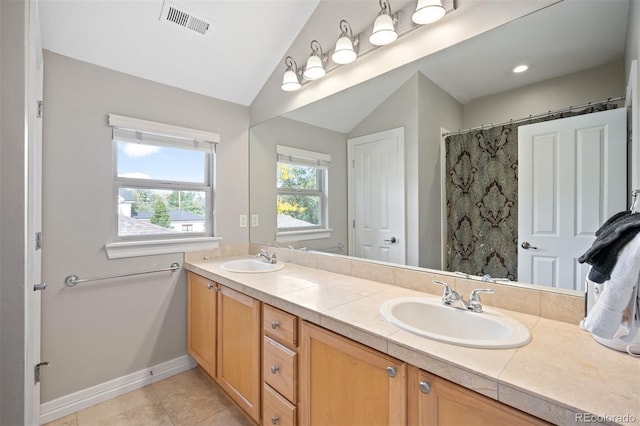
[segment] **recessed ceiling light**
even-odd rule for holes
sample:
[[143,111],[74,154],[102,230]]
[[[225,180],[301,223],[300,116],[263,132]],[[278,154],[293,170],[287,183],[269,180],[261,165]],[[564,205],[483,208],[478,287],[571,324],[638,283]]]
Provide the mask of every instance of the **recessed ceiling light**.
[[514,68],[513,71],[515,73],[520,73],[524,72],[529,69],[528,65],[526,65],[522,64],[524,65],[519,65]]

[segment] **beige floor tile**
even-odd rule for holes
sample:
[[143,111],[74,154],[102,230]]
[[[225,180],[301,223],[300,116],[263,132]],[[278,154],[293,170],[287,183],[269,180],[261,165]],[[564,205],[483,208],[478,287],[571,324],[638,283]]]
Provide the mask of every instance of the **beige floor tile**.
[[234,406],[233,406],[211,417],[210,417],[199,423],[195,426],[255,426],[255,423],[246,416],[241,410]]
[[72,413],[74,414],[71,414],[61,418],[45,424],[44,426],[77,426],[78,424],[76,413]]
[[172,426],[173,423],[160,402],[154,402],[156,403],[147,404],[139,406],[118,414],[101,419],[97,424],[100,426]]
[[158,402],[158,398],[151,385],[146,387],[136,390],[88,408],[77,412],[77,421],[79,426],[85,426],[98,424],[103,419],[124,413],[141,406],[156,403]]
[[193,425],[217,414],[232,406],[232,403],[224,393],[220,390],[198,369],[193,369],[186,372],[155,384],[153,386],[160,400],[171,419],[176,425]]

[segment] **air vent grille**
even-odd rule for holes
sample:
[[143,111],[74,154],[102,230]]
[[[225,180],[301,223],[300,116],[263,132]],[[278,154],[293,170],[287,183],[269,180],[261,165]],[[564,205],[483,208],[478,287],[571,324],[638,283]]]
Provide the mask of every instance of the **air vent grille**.
[[196,16],[191,12],[184,8],[168,1],[165,1],[160,19],[161,21],[174,23],[182,27],[196,32],[204,36],[211,26],[211,24],[204,18]]
[[189,14],[170,6],[169,9],[168,14],[166,19],[171,22],[173,22],[184,27],[186,27],[189,20]]
[[192,16],[191,16],[189,21],[187,25],[187,28],[200,33],[204,35],[208,29],[209,27],[209,23],[196,17]]

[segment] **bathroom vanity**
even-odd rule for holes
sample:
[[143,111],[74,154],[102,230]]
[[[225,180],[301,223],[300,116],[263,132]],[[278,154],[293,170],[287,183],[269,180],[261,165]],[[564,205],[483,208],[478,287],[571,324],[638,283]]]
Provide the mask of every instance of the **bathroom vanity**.
[[630,424],[640,418],[640,360],[601,346],[577,325],[513,311],[504,311],[528,327],[533,340],[525,346],[514,349],[476,349],[438,342],[406,332],[385,321],[379,313],[380,304],[395,297],[430,295],[419,291],[315,268],[288,263],[279,271],[260,273],[229,272],[221,267],[227,261],[251,255],[206,260],[188,259],[184,266],[189,271],[189,352],[199,364],[256,423],[281,425],[334,424],[407,424],[416,425],[463,424],[471,421],[475,424],[576,424],[580,419],[600,417],[613,423]]

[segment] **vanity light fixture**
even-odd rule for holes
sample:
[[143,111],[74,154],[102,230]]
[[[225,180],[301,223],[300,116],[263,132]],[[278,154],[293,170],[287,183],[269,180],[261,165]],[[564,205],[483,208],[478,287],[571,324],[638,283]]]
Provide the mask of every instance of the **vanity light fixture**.
[[285,91],[294,91],[298,90],[301,86],[299,75],[300,74],[297,65],[295,61],[290,55],[285,58],[285,64],[287,68],[284,74],[281,89]]
[[527,71],[529,67],[527,66],[529,65],[521,64],[523,65],[519,65],[514,68],[513,67],[513,72],[516,73],[521,73]]
[[446,11],[442,4],[442,0],[418,0],[416,10],[412,16],[412,21],[415,23],[420,25],[433,23],[441,19],[445,15]]
[[359,42],[358,36],[354,37],[349,23],[345,20],[340,20],[339,26],[341,33],[339,38],[336,43],[335,49],[332,58],[333,62],[337,64],[347,64],[353,62],[357,57],[357,53]]
[[317,40],[311,40],[311,48],[312,52],[307,61],[305,69],[303,73],[304,78],[308,80],[313,80],[318,79],[322,77],[326,74],[324,67],[324,63],[327,62],[327,56],[323,54],[321,46]]
[[388,0],[379,0],[381,10],[376,18],[371,36],[369,38],[370,43],[377,46],[381,46],[389,44],[396,40],[399,37],[395,30],[395,24],[397,21],[397,15],[393,16]]

